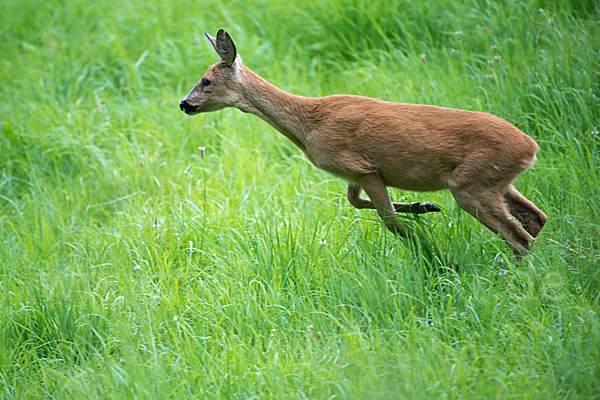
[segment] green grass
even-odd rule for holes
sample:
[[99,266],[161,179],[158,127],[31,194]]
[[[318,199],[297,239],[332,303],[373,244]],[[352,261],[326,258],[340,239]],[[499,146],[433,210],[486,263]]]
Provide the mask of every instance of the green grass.
[[[7,0],[0,7],[0,398],[325,398],[600,398],[600,112],[600,8],[592,1],[551,2],[411,1],[178,1],[61,1]],[[518,179],[516,187],[548,214],[550,220],[524,263],[516,264],[504,242],[457,208],[449,194],[390,191],[394,200],[429,201],[442,207],[443,213],[404,219],[423,240],[412,248],[386,231],[374,211],[355,211],[345,200],[345,183],[313,167],[296,147],[258,118],[231,109],[190,118],[179,111],[178,103],[217,58],[203,34],[223,27],[230,32],[246,65],[285,90],[310,96],[344,93],[490,112],[505,118],[536,139],[541,148],[536,166]]]

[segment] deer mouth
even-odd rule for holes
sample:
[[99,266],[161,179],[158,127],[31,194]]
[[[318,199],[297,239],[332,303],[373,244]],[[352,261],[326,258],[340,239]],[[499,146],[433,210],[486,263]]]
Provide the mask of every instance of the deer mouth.
[[190,116],[192,116],[200,113],[201,112],[197,109],[195,110],[184,110],[184,113]]

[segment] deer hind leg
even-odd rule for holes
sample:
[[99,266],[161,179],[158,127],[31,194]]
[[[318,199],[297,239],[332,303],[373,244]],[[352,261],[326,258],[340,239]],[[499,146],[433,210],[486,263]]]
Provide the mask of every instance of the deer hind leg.
[[[348,197],[350,202],[358,208],[375,208],[384,222],[387,229],[394,233],[404,237],[409,237],[409,234],[404,227],[398,220],[395,215],[395,210],[388,193],[386,187],[380,177],[375,174],[369,174],[358,179],[359,186],[355,184],[349,184]],[[360,198],[360,189],[363,188],[371,200],[368,200]]]
[[501,234],[504,238],[512,247],[516,257],[520,260],[526,253],[534,239],[528,232],[511,219],[503,201],[502,191],[494,189],[462,188],[451,191],[460,207],[472,215],[488,228],[495,233]]
[[[393,202],[392,205],[397,213],[398,212],[418,214],[422,214],[430,212],[439,212],[440,208],[432,204],[420,202],[406,203],[399,203]],[[347,197],[350,203],[356,208],[361,209],[367,208],[372,209],[376,208],[372,201],[365,199],[360,196],[362,189],[360,185],[355,183],[349,183],[348,186]]]
[[510,185],[503,196],[508,210],[514,217],[520,221],[524,228],[535,239],[547,221],[547,216],[530,201],[517,191],[513,185]]

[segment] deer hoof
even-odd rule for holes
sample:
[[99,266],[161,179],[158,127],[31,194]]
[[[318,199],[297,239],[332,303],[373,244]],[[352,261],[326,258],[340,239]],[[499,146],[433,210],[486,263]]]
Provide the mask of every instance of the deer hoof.
[[417,212],[418,213],[439,212],[442,210],[439,207],[429,203],[416,202],[418,203],[413,203],[412,206]]

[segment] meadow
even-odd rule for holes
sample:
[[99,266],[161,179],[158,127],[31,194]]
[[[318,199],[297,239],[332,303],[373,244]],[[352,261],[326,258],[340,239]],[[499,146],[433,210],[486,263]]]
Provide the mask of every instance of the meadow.
[[[0,398],[108,399],[221,398],[330,399],[447,398],[600,399],[600,8],[594,1],[473,0],[399,1],[178,1],[5,0],[0,7]],[[203,32],[214,34],[223,27],[232,35],[245,65],[284,90],[309,97],[341,93],[488,112],[508,120],[538,141],[538,163],[518,179],[515,186],[550,217],[530,254],[519,264],[504,241],[457,207],[449,192],[417,193],[390,190],[393,201],[427,201],[442,207],[442,213],[400,217],[421,239],[412,245],[388,233],[374,210],[356,210],[345,200],[345,182],[314,167],[294,145],[262,120],[233,109],[188,118],[178,109],[179,102],[218,58]]]

